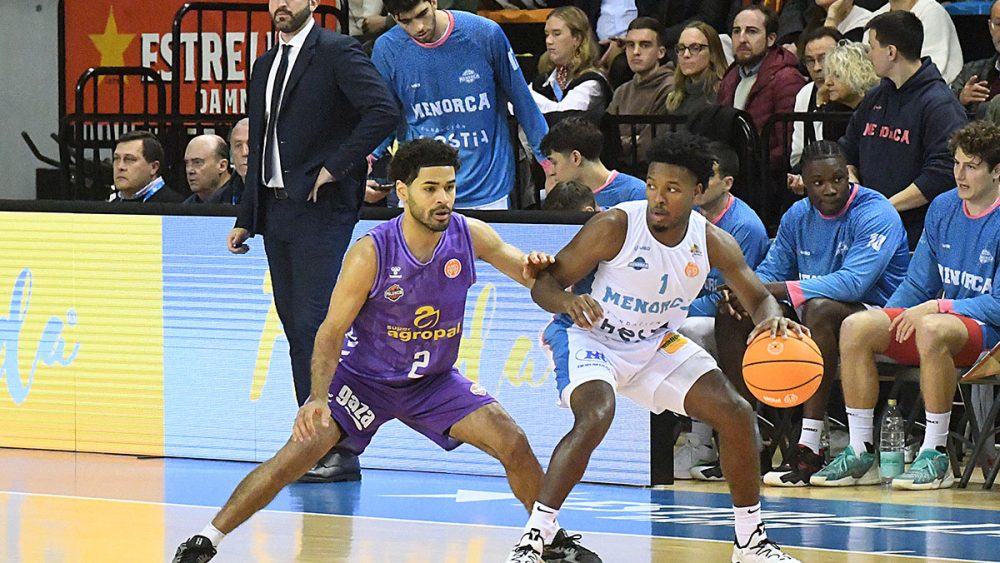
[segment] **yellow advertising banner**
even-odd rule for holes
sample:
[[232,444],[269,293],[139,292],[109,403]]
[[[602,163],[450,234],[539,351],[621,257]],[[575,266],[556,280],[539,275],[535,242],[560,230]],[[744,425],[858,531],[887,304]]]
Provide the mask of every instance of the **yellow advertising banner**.
[[0,421],[0,446],[162,455],[163,448],[163,346],[161,217],[149,216],[115,216],[30,213],[5,213],[0,228]]

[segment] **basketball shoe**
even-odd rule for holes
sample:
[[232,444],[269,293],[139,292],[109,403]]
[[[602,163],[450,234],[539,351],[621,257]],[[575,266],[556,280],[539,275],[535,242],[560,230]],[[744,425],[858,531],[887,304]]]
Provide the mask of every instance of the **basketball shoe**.
[[745,545],[741,546],[738,542],[734,542],[734,546],[731,559],[731,563],[801,563],[799,560],[783,552],[778,544],[768,539],[762,525],[758,526]]
[[564,563],[603,563],[600,557],[594,552],[582,546],[578,543],[582,536],[578,534],[570,535],[563,529],[559,529],[551,544],[545,547],[542,559],[545,561],[558,561]]
[[853,447],[849,445],[824,468],[812,475],[809,481],[811,485],[833,487],[841,486],[874,485],[880,483],[879,470],[873,449],[862,453],[858,455],[854,452]]
[[681,480],[688,480],[693,478],[691,469],[718,462],[718,452],[709,444],[702,443],[701,438],[693,433],[687,433],[685,442],[674,454],[674,479]]
[[789,453],[788,458],[776,470],[764,474],[763,481],[766,485],[785,487],[803,487],[810,485],[810,478],[822,468],[825,460],[825,451],[821,449],[818,455],[807,446],[798,443]]
[[211,560],[217,553],[216,549],[208,538],[200,535],[195,535],[184,542],[179,546],[171,563],[205,563]]
[[543,551],[543,541],[540,529],[532,528],[522,536],[518,543],[510,553],[504,563],[543,563],[542,553]]
[[925,449],[920,451],[909,470],[894,478],[892,482],[892,489],[923,490],[949,488],[954,484],[954,477],[950,469],[950,462],[947,454],[935,449]]

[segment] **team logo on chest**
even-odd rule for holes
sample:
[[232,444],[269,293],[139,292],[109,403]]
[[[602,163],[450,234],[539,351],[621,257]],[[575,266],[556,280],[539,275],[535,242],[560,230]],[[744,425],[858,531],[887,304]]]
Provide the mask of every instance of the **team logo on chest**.
[[982,264],[986,264],[991,263],[995,260],[993,256],[988,250],[984,249],[981,253],[979,257],[979,262]]
[[648,269],[650,266],[642,256],[636,258],[627,266],[637,271],[640,271],[644,269]]
[[402,287],[398,284],[394,284],[387,288],[384,293],[384,297],[388,300],[392,302],[396,302],[404,296],[404,291]]
[[453,259],[448,260],[444,267],[444,274],[449,278],[456,278],[460,274],[462,270],[462,266],[461,262],[457,259],[453,258]]
[[690,253],[692,257],[698,257],[703,255],[703,253],[699,246],[696,244],[692,244],[690,248]]
[[459,83],[470,84],[480,79],[480,75],[475,71],[471,69],[466,69],[459,77]]
[[693,278],[698,276],[700,272],[700,269],[697,264],[691,261],[686,266],[684,271],[686,276],[690,278]]
[[392,266],[390,269],[390,273],[388,277],[391,279],[401,279],[402,277],[400,273],[402,267],[398,266]]

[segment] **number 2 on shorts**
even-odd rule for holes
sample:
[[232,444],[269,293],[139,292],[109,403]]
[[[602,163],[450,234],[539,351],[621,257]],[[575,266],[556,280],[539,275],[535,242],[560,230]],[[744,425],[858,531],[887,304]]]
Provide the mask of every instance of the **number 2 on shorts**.
[[429,365],[430,357],[429,351],[420,351],[414,354],[414,361],[408,374],[409,378],[415,379],[423,377],[426,374],[417,373],[418,369],[426,367]]

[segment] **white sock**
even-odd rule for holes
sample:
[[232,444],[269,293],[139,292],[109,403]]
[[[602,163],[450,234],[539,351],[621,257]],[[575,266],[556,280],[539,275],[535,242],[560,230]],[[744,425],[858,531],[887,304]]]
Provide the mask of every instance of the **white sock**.
[[743,507],[733,507],[735,518],[735,524],[736,542],[738,546],[747,547],[752,535],[759,529],[760,533],[759,540],[767,539],[766,533],[763,527],[761,513],[761,505],[759,502],[753,506]]
[[522,537],[522,545],[529,536],[530,530],[538,530],[541,534],[544,545],[550,544],[558,531],[557,519],[558,511],[535,501],[532,512],[524,529],[524,535]]
[[848,416],[849,438],[851,447],[858,456],[868,451],[867,446],[874,445],[874,409],[860,409],[847,407],[846,412]]
[[925,410],[926,428],[924,440],[920,450],[929,449],[933,449],[946,446],[946,443],[949,429],[951,412],[939,413],[932,413]]
[[692,431],[691,433],[699,439],[702,445],[712,446],[712,437],[713,431],[712,427],[705,423],[695,419],[692,419]]
[[810,418],[802,418],[802,427],[800,437],[798,443],[808,447],[814,454],[818,454],[821,447],[821,437],[824,426],[824,421]]
[[210,523],[198,534],[209,539],[212,543],[214,547],[218,547],[219,544],[225,536],[225,534],[217,529]]

